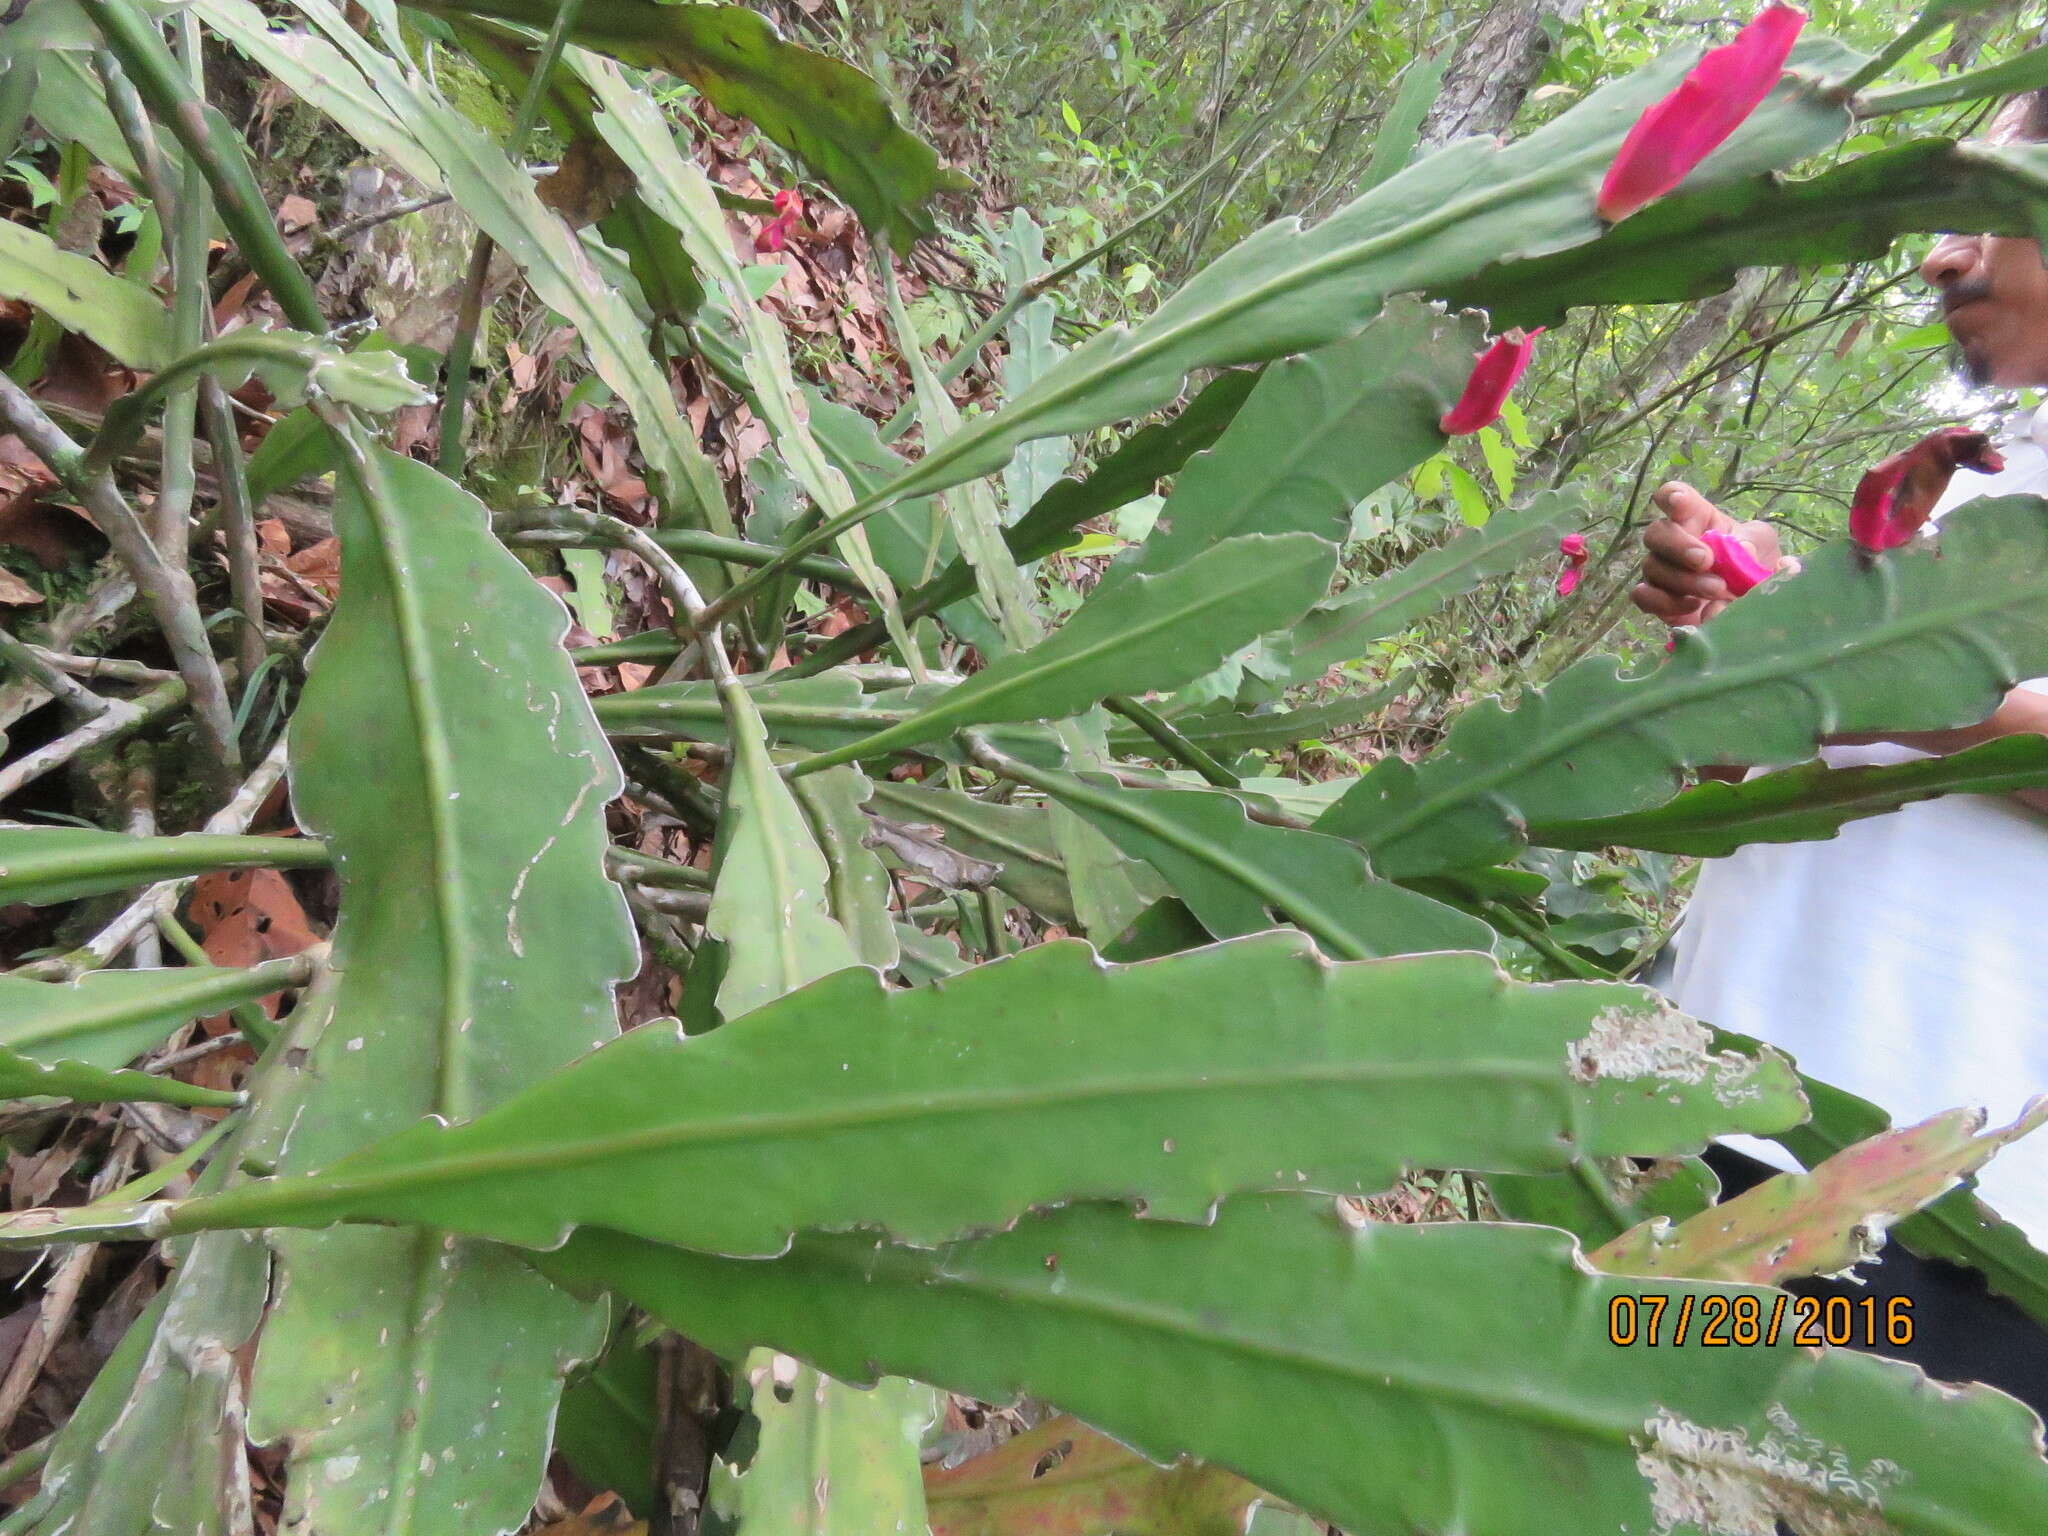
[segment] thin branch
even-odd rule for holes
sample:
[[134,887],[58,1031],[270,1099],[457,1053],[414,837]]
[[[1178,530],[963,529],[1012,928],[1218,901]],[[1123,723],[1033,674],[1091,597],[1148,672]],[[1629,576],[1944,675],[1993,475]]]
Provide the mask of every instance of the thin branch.
[[[445,379],[437,458],[442,474],[459,478],[463,465],[463,431],[467,396],[494,244],[490,235],[479,230],[471,252],[454,329],[445,361]],[[526,141],[538,116],[553,72],[584,0],[560,0],[556,15],[539,51],[507,137],[505,152],[516,161],[523,158]]]
[[110,112],[137,167],[144,191],[154,205],[161,225],[167,230],[174,228],[177,220],[176,194],[155,131],[132,84],[112,51],[101,49],[95,51],[95,68]]
[[[207,280],[213,212],[204,174],[188,155],[177,197],[177,217],[167,233],[172,279],[171,335],[173,353],[182,356],[207,342],[213,319]],[[195,387],[186,383],[167,399],[161,431],[161,467],[151,521],[155,541],[169,564],[183,568],[188,562],[190,520],[195,498],[198,397]],[[198,28],[189,10],[181,10],[173,19],[179,58],[192,90],[204,97],[204,79]]]
[[344,223],[327,232],[323,238],[328,244],[340,246],[383,224],[414,213],[425,211],[452,201],[452,194],[443,192],[399,203],[385,209]]
[[8,1491],[40,1472],[47,1463],[54,1448],[57,1432],[53,1431],[0,1462],[0,1492]]
[[630,899],[654,911],[681,917],[700,924],[707,918],[713,896],[707,891],[668,889],[652,886],[627,884],[623,888]]
[[[124,830],[130,837],[153,838],[159,830],[156,814],[156,778],[154,753],[146,743],[140,743],[128,754],[129,766],[120,790],[129,807]],[[137,937],[133,951],[133,964],[138,969],[155,969],[162,965],[161,937],[155,929],[145,929]]]
[[[159,907],[172,904],[196,875],[160,881],[139,895],[93,938],[68,954],[20,968],[11,974],[64,981],[102,967],[127,948],[144,927],[157,921]],[[286,768],[286,741],[281,737],[222,809],[209,818],[200,830],[210,834],[239,834],[246,831]]]
[[237,655],[245,690],[255,682],[266,653],[256,511],[250,493],[237,425],[226,391],[217,378],[208,375],[200,385],[200,400],[208,438],[211,445],[220,514],[220,529],[226,548],[231,602],[240,615]]
[[188,697],[188,687],[183,679],[172,679],[131,701],[105,699],[106,709],[79,728],[24,755],[0,770],[0,800],[5,800],[27,785],[85,752],[127,735],[176,707]]
[[83,452],[14,380],[0,374],[0,418],[81,500],[148,602],[190,692],[199,732],[216,774],[224,784],[239,767],[239,755],[225,683],[211,647],[189,572],[166,561],[140,520],[106,473],[88,474],[83,471]]
[[0,657],[27,674],[72,712],[89,719],[103,714],[114,707],[113,702],[93,693],[47,659],[42,652],[0,626]]
[[1199,774],[1210,784],[1222,788],[1233,789],[1239,787],[1241,780],[1213,756],[1184,736],[1161,716],[1137,700],[1123,697],[1111,697],[1104,700],[1105,707],[1133,723],[1171,756]]
[[614,845],[606,850],[607,874],[621,883],[637,883],[650,886],[708,890],[712,883],[710,874],[690,866]]
[[[551,507],[494,514],[493,525],[507,543],[574,547],[593,545],[617,547],[607,527],[622,520],[568,506]],[[779,558],[784,551],[779,547],[694,529],[660,527],[644,530],[660,547],[678,556],[700,555],[757,569]],[[812,555],[795,563],[794,571],[855,593],[866,591],[856,574],[843,562],[827,555]]]
[[103,678],[122,682],[154,684],[174,679],[178,674],[122,658],[69,654],[30,644],[27,648],[43,662],[62,672],[91,679]]

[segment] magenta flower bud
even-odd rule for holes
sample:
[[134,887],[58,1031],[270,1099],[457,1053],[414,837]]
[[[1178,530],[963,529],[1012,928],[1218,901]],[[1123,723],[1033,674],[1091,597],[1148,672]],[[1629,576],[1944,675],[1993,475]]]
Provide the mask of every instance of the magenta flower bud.
[[1589,559],[1587,544],[1583,534],[1573,533],[1565,536],[1559,541],[1559,548],[1567,563],[1557,578],[1557,592],[1560,597],[1569,596],[1579,584],[1582,572]]
[[1745,542],[1736,536],[1721,530],[1710,530],[1701,536],[1715,556],[1712,572],[1723,580],[1733,597],[1741,597],[1770,578],[1773,572],[1761,562]]
[[757,253],[773,253],[783,250],[789,230],[803,217],[803,207],[799,194],[786,189],[775,192],[772,201],[777,211],[773,217],[755,236],[754,248]]
[[1540,327],[1530,331],[1510,330],[1495,340],[1487,350],[1475,355],[1475,363],[1458,403],[1440,418],[1440,430],[1450,437],[1475,432],[1497,420],[1510,393],[1530,363],[1535,339],[1544,329]]
[[1612,224],[1673,190],[1747,119],[1779,80],[1790,51],[1807,18],[1805,13],[1789,5],[1773,4],[1758,15],[1730,43],[1707,52],[1676,90],[1646,110],[1632,127],[1604,178],[1596,205],[1599,216]]

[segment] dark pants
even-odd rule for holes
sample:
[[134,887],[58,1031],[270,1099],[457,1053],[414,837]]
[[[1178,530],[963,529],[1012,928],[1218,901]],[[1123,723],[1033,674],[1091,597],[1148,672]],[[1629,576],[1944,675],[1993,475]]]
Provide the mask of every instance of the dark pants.
[[[1795,1280],[1785,1287],[1796,1296],[1874,1298],[1881,1304],[1896,1296],[1911,1299],[1912,1341],[1904,1346],[1881,1344],[1870,1352],[1910,1361],[1935,1379],[1952,1382],[1981,1381],[2010,1393],[2048,1420],[2048,1330],[2008,1300],[1991,1292],[1978,1272],[1940,1260],[1921,1258],[1894,1241],[1886,1244],[1877,1263],[1857,1266],[1862,1284],[1826,1279]],[[1737,1195],[1770,1177],[1776,1171],[1760,1161],[1716,1145],[1706,1152],[1706,1161],[1721,1181],[1724,1199]]]

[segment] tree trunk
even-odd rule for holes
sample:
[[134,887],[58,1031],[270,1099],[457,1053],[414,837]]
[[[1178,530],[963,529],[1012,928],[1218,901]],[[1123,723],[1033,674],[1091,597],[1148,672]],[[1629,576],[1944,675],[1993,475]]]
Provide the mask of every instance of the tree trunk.
[[1425,117],[1420,137],[1421,148],[1430,149],[1462,136],[1504,133],[1538,77],[1551,45],[1543,23],[1548,19],[1569,22],[1579,14],[1584,0],[1496,0],[1461,48],[1447,72],[1438,98]]

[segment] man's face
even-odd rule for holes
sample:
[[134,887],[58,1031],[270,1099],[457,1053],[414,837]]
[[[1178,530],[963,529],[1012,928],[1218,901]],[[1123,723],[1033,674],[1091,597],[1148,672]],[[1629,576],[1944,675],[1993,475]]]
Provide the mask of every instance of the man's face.
[[2048,266],[2044,266],[2039,242],[2031,239],[1977,235],[1948,235],[1940,239],[1922,264],[1921,276],[1939,291],[1946,325],[1962,352],[1973,383],[2017,387],[2048,384]]

